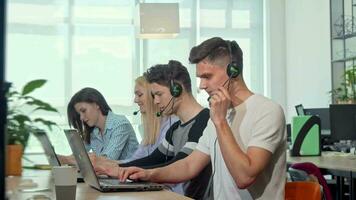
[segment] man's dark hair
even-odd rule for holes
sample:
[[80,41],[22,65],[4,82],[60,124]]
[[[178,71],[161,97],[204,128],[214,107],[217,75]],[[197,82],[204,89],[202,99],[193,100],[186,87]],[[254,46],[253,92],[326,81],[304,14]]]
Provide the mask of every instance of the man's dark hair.
[[[230,62],[230,59],[233,60],[239,65],[241,71],[242,71],[243,63],[243,53],[241,49],[237,43],[225,40],[219,37],[214,37],[207,40],[206,40],[199,45],[192,48],[190,52],[189,59],[190,63],[195,64],[199,63],[201,61],[206,58],[211,62],[214,63],[217,61],[224,59],[228,59],[228,62]],[[235,58],[230,58],[229,45],[232,52],[231,53],[234,57]]]
[[172,80],[182,85],[182,86],[186,91],[186,92],[191,94],[191,81],[189,73],[186,67],[182,65],[179,61],[174,60],[170,60],[168,64],[158,64],[149,68],[144,74],[144,76],[149,83],[156,83],[163,86],[170,88],[171,80]]

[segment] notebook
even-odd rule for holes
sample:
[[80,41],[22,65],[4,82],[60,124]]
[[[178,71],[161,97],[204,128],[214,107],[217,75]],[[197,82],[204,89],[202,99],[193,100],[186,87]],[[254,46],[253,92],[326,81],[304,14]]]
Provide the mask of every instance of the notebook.
[[77,130],[70,129],[72,130],[64,130],[66,136],[72,150],[77,163],[82,174],[84,178],[84,182],[96,189],[102,192],[127,191],[151,191],[162,190],[164,187],[164,185],[155,183],[145,182],[134,182],[130,181],[124,182],[120,182],[116,177],[115,179],[99,178],[96,174],[93,167],[86,150],[83,141],[80,136]]
[[[50,165],[53,166],[61,166],[61,164],[56,154],[53,146],[50,141],[48,136],[45,131],[41,130],[37,130],[37,131],[33,133],[34,135],[39,141],[44,150],[46,156]],[[77,178],[77,182],[82,182],[84,181],[82,175],[78,172]]]
[[43,148],[46,156],[50,165],[53,166],[59,166],[61,165],[59,160],[51,143],[48,136],[47,136],[46,132],[42,130],[37,130],[39,131],[34,132],[34,136],[38,139],[41,144],[41,145]]

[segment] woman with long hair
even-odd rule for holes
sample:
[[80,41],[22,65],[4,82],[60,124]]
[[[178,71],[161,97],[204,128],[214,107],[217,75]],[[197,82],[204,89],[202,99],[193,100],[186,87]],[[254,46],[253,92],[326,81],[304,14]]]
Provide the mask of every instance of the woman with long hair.
[[[114,114],[101,93],[93,88],[84,88],[77,92],[71,99],[67,107],[67,112],[69,125],[78,130],[84,141],[87,151],[92,150],[96,156],[103,156],[113,160],[121,160],[130,158],[137,148],[138,144],[135,133],[130,123],[125,116]],[[60,160],[65,163],[73,163],[72,157],[61,156]]]
[[141,113],[141,117],[143,137],[141,143],[139,147],[132,157],[121,162],[126,162],[137,159],[145,157],[149,155],[158,147],[162,140],[165,136],[168,129],[172,124],[179,119],[175,116],[167,116],[157,117],[155,113],[159,112],[159,108],[154,102],[153,96],[151,94],[150,87],[143,75],[135,79],[135,90],[134,92],[135,96],[134,101],[139,107],[139,112]]

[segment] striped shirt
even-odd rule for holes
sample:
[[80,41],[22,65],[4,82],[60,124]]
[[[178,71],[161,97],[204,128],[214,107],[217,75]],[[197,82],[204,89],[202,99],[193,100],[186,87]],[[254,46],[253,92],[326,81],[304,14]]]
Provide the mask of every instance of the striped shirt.
[[[158,148],[153,152],[149,156],[126,163],[120,163],[119,166],[124,167],[135,166],[148,169],[166,166],[186,157],[193,152],[207,124],[209,117],[209,109],[203,109],[193,118],[183,124],[179,120],[171,126],[167,132],[165,138]],[[204,193],[211,174],[211,164],[205,167],[197,177],[182,184],[178,184],[173,190],[174,191],[195,199],[201,199]],[[183,189],[183,193],[179,191]]]
[[90,136],[90,144],[86,144],[87,151],[92,150],[98,156],[105,156],[110,159],[115,160],[120,160],[130,158],[136,150],[138,146],[137,138],[133,129],[130,123],[126,117],[122,115],[113,114],[110,110],[106,118],[105,127],[102,136],[99,131],[99,128],[95,127],[92,132]]

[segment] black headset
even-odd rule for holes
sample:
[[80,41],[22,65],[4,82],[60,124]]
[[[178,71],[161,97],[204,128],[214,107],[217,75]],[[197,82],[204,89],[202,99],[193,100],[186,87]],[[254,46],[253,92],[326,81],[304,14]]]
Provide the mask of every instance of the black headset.
[[158,112],[156,112],[156,116],[159,117],[161,117],[162,114],[167,108],[173,100],[172,109],[174,104],[174,99],[178,97],[182,94],[183,88],[180,84],[173,80],[173,74],[172,72],[171,78],[169,82],[170,86],[169,87],[170,93],[172,97],[169,102],[163,109]]
[[181,85],[181,84],[178,83],[173,80],[173,76],[172,79],[170,81],[170,92],[173,97],[176,98],[180,96],[182,94],[183,88]]
[[229,78],[234,78],[238,77],[241,73],[241,67],[239,63],[240,63],[236,58],[236,56],[234,56],[233,48],[234,46],[235,50],[238,45],[236,42],[237,41],[230,41],[226,40],[226,43],[228,48],[230,60],[230,62],[227,66],[227,71],[226,71]]
[[[183,89],[182,85],[173,80],[173,73],[172,71],[170,82],[170,92],[172,96],[172,97],[170,101],[174,100],[173,101],[172,106],[172,110],[175,102],[174,99],[175,98],[179,97],[182,93]],[[173,137],[173,129],[171,128],[172,124],[171,120],[171,116],[169,116],[169,125],[171,132],[171,141]],[[168,142],[168,146],[166,152],[166,157],[165,159],[167,163],[168,161],[168,152],[170,144]],[[166,107],[165,106],[164,111],[169,104],[169,102]],[[157,113],[156,115],[158,116]]]
[[[242,64],[241,60],[240,63],[234,54],[232,47],[234,47],[235,51],[239,48],[238,44],[234,41],[225,40],[227,47],[229,53],[230,61],[227,66],[226,72],[229,78],[223,83],[223,85],[224,87],[227,82],[229,84],[228,87],[229,88],[230,83],[231,79],[238,77],[241,73],[242,69]],[[208,96],[210,97],[206,100],[209,101],[211,97],[212,96]],[[220,45],[216,47],[215,48],[221,47]]]

